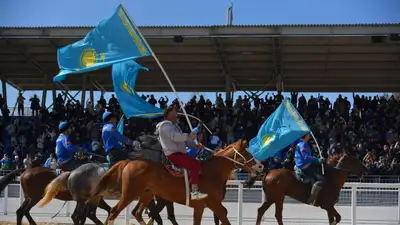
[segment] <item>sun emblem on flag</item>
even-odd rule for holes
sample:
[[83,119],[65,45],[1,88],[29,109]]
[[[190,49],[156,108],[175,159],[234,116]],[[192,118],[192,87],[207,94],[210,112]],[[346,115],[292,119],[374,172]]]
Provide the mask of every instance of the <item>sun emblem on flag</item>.
[[267,133],[269,134],[264,135],[262,139],[262,147],[265,148],[269,146],[276,138],[276,134],[272,133]]
[[94,49],[88,48],[86,49],[84,49],[81,54],[81,65],[84,69],[86,67],[93,66],[96,62],[96,53]]
[[125,92],[129,94],[134,95],[135,93],[130,87],[127,82],[125,82],[121,84],[121,89]]

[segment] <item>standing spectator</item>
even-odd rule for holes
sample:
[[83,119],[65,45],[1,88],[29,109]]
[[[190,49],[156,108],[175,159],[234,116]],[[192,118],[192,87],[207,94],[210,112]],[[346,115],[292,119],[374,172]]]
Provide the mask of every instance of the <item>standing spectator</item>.
[[149,99],[148,98],[148,103],[154,106],[157,104],[157,101],[154,97],[154,95],[151,95]]
[[167,107],[168,103],[169,100],[167,96],[165,96],[165,100],[163,97],[160,98],[158,102],[160,106],[161,109],[165,109]]
[[110,99],[109,98],[109,103],[108,103],[110,108],[116,108],[118,105],[118,101],[115,97],[113,93]]
[[17,98],[18,112],[18,116],[24,116],[24,103],[25,99],[22,94],[22,92],[19,92],[19,94]]
[[37,117],[38,116],[38,112],[40,108],[40,102],[39,97],[38,99],[36,93],[31,99],[30,97],[30,101],[31,103],[30,108],[32,111],[32,116],[35,116],[35,112]]

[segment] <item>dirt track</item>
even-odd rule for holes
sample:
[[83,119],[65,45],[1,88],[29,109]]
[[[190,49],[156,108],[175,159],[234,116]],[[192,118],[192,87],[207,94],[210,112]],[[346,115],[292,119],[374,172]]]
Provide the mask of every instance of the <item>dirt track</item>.
[[[41,222],[37,222],[37,225],[72,225],[72,223],[53,223]],[[0,225],[14,225],[17,223],[13,222],[4,222],[0,221]],[[25,222],[24,221],[23,225],[29,225],[29,223]],[[131,225],[134,225],[134,223],[131,223]],[[117,224],[119,224],[118,222]]]
[[[38,222],[37,225],[51,225],[55,224],[60,225],[69,225],[71,224],[67,224],[63,223],[65,224],[59,223],[44,223]],[[0,222],[0,225],[14,225],[17,223],[13,222]],[[24,223],[22,224],[24,225],[28,225],[30,224],[26,222]]]

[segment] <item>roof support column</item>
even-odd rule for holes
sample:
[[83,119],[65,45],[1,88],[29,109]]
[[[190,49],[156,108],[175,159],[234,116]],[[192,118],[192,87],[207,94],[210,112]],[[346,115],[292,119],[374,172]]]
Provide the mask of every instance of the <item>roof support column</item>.
[[47,94],[48,78],[48,74],[44,74],[43,86],[42,93],[42,108],[45,109],[46,107]]
[[221,69],[221,71],[224,77],[225,81],[225,92],[226,96],[225,99],[228,100],[228,99],[232,100],[231,95],[232,90],[235,89],[233,82],[235,82],[234,81],[230,73],[230,71],[225,51],[224,52],[223,46],[218,37],[214,37],[210,39],[216,51]]
[[2,93],[4,101],[4,108],[8,108],[7,99],[7,81],[3,78],[1,79],[2,85]]
[[91,109],[94,110],[94,104],[95,106],[94,99],[94,88],[93,77],[94,76],[90,75],[90,97],[91,105]]
[[56,87],[54,83],[52,86],[52,95],[53,103],[55,103],[57,98]]
[[232,84],[232,80],[231,76],[226,75],[225,78],[225,95],[226,95],[225,99],[228,100],[228,99],[231,100],[231,96]]
[[284,91],[283,81],[284,79],[283,67],[282,56],[282,51],[281,38],[279,37],[275,37],[272,41],[272,47],[273,61],[274,71],[273,75],[276,85],[277,92],[278,91]]
[[81,105],[84,109],[85,107],[86,98],[87,82],[87,75],[82,75],[82,88],[81,101]]

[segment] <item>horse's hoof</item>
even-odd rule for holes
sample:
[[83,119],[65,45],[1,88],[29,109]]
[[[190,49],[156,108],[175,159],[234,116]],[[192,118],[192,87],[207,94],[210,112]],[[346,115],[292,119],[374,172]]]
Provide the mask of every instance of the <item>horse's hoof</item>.
[[146,225],[153,225],[153,219],[151,218],[147,221]]

